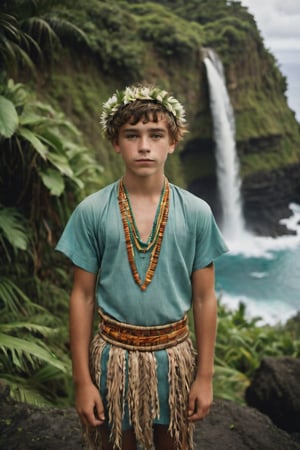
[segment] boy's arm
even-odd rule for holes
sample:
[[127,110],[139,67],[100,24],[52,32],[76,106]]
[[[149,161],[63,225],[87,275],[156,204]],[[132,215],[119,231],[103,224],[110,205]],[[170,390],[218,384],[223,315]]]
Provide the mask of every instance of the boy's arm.
[[195,271],[192,276],[193,302],[193,310],[195,331],[198,360],[196,376],[191,388],[189,399],[188,412],[188,417],[189,421],[196,421],[203,418],[209,411],[213,398],[213,388],[212,383],[214,367],[214,353],[217,323],[217,305],[214,282],[214,266],[212,262],[210,265],[202,269]]
[[84,425],[89,425],[93,426],[102,425],[104,420],[104,413],[102,401],[98,390],[92,381],[89,369],[89,349],[92,333],[95,295],[96,275],[85,271],[75,266],[74,269],[74,279],[70,302],[70,340],[72,360],[73,380],[74,380],[76,397],[76,408],[81,420]]

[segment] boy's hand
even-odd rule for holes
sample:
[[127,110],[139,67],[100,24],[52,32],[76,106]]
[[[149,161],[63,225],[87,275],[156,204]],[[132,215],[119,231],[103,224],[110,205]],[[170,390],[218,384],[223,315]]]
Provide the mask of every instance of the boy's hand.
[[213,394],[212,379],[204,379],[200,378],[196,378],[191,387],[189,396],[188,413],[188,421],[193,422],[203,419],[209,412],[210,407],[212,403],[213,398]]
[[82,385],[76,386],[76,409],[81,421],[83,425],[87,426],[91,426],[95,427],[104,424],[105,419],[103,403],[98,390],[94,384],[92,383],[86,385]]

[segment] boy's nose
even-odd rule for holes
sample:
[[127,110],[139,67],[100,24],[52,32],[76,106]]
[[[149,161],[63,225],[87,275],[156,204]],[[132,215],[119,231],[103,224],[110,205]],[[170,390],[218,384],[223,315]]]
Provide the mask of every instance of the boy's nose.
[[150,151],[149,140],[147,136],[140,138],[139,147],[139,151],[142,152],[148,152]]

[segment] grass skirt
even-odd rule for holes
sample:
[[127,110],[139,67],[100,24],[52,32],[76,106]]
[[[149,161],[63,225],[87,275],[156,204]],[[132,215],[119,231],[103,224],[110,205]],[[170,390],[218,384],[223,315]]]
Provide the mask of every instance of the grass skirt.
[[[127,350],[110,344],[106,382],[107,388],[108,420],[110,428],[110,438],[115,450],[120,450],[122,446],[122,423],[126,404],[128,408],[130,423],[134,431],[138,444],[145,450],[153,449],[153,421],[158,418],[160,414],[157,375],[157,363],[154,351]],[[170,413],[169,432],[176,442],[176,450],[193,450],[193,425],[187,421],[187,414],[188,398],[195,371],[195,351],[191,341],[188,337],[185,341],[166,349],[168,357],[169,405]],[[98,333],[94,338],[91,345],[91,371],[95,385],[100,386],[102,352],[107,344]],[[90,428],[86,433],[88,450],[98,450],[102,448],[100,434],[96,428]],[[128,361],[128,376],[126,372],[126,357]]]

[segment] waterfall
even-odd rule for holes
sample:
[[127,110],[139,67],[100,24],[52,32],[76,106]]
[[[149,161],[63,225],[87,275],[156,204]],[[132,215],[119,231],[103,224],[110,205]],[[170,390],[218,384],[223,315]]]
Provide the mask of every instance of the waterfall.
[[245,226],[242,209],[241,190],[241,182],[239,174],[239,163],[237,155],[235,140],[235,124],[233,111],[227,91],[226,86],[222,63],[213,51],[207,49],[204,63],[206,67],[209,89],[210,103],[210,107],[213,120],[213,129],[216,152],[217,176],[217,182],[222,212],[222,221],[220,225],[225,238],[231,241],[242,237],[245,231]]

